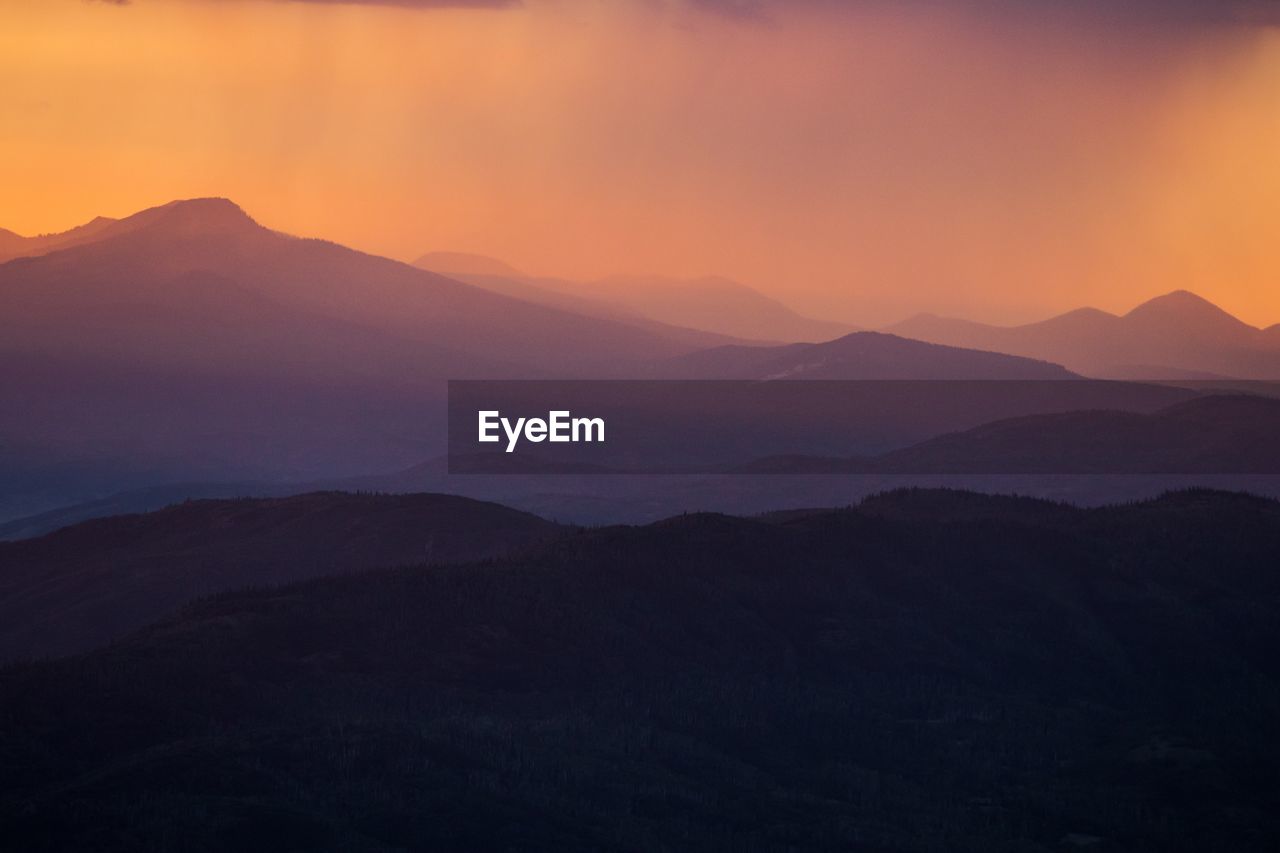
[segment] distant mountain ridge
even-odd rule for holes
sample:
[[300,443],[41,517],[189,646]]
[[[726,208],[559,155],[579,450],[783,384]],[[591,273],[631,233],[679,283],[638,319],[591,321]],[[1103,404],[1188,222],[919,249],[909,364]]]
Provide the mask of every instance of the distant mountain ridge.
[[1082,374],[1101,378],[1140,379],[1242,378],[1247,379],[1280,379],[1280,334],[1275,326],[1263,330],[1246,324],[1199,296],[1187,291],[1176,291],[1147,301],[1121,316],[1090,308],[1079,309],[1039,322],[1009,327],[923,314],[889,327],[885,331],[935,343],[997,351],[1054,361]]
[[[296,237],[265,228],[227,198],[175,201],[119,219],[101,218],[59,235],[32,238],[0,233],[0,250],[25,253],[0,264],[0,393],[9,405],[0,407],[0,521],[167,483],[325,483],[409,468],[443,453],[445,380],[472,378],[938,379],[951,378],[1065,378],[1070,370],[1036,359],[860,332],[811,345],[771,347],[663,323],[607,298],[610,292],[680,292],[685,283],[650,279],[613,282],[596,293],[560,292],[529,296],[540,280],[502,278],[478,286],[323,241]],[[715,306],[747,299],[733,282],[711,279],[696,283]],[[1231,322],[1209,316],[1203,324],[1222,339],[1247,333]],[[1167,327],[1167,310],[1134,311],[1133,324]],[[468,256],[473,269],[509,272]],[[1214,373],[1188,367],[1179,378]],[[769,304],[764,316],[778,319],[778,305]],[[1269,341],[1280,331],[1253,330]]]
[[952,379],[1052,380],[1079,378],[1058,364],[1013,355],[929,343],[881,332],[856,332],[826,343],[776,346],[726,346],[673,358],[663,368],[665,377],[686,379],[738,379],[742,380],[871,379],[945,380]]
[[[447,379],[486,377],[614,377],[632,375],[640,365],[725,342],[723,337],[652,323],[640,326],[537,305],[325,241],[293,237],[262,227],[230,200],[213,198],[171,202],[119,220],[101,220],[73,244],[0,263],[0,394],[22,404],[0,408],[0,443],[32,449],[15,461],[0,453],[0,507],[18,490],[23,515],[145,484],[197,480],[310,480],[401,468],[443,451],[441,414]],[[152,473],[105,491],[96,487],[47,495],[52,466],[66,460],[83,467],[131,468]]]
[[88,222],[63,232],[45,234],[29,237],[25,237],[9,230],[0,228],[0,263],[19,257],[38,256],[62,248],[68,247],[100,238],[117,220],[111,218],[99,216]]
[[736,338],[759,341],[825,341],[848,334],[856,328],[844,323],[813,319],[800,314],[779,301],[731,279],[714,276],[686,279],[655,276],[616,276],[593,281],[579,281],[523,275],[501,261],[488,257],[455,253],[433,253],[416,260],[415,266],[459,277],[474,284],[526,300],[602,316],[639,317],[673,325],[695,328]]
[[950,474],[1130,475],[1141,474],[1203,474],[1280,475],[1280,445],[1273,438],[1280,434],[1280,398],[1219,393],[1177,403],[1153,412],[1106,410],[1082,410],[1008,418],[940,436],[874,457],[827,459],[795,455],[758,460],[740,470],[758,473]]
[[437,251],[425,254],[414,261],[413,265],[419,268],[445,275],[456,276],[461,275],[521,278],[526,277],[525,273],[500,260],[479,254],[460,252]]
[[[92,240],[41,256],[17,259],[0,267],[0,304],[12,311],[53,307],[72,310],[87,303],[139,303],[164,297],[171,282],[189,276],[206,277],[217,296],[216,277],[256,299],[270,300],[282,308],[374,330],[381,339],[391,336],[453,353],[482,365],[508,364],[508,369],[580,372],[611,364],[622,365],[696,348],[696,344],[666,338],[652,329],[645,330],[518,301],[380,257],[364,254],[326,241],[296,238],[263,228],[227,199],[197,199],[166,204],[104,225]],[[218,320],[206,304],[201,311],[208,324]],[[457,367],[445,367],[438,375],[451,375]]]

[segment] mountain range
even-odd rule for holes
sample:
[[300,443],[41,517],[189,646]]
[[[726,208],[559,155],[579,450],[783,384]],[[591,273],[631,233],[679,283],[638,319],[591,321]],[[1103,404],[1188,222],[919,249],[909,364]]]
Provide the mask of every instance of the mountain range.
[[928,343],[881,332],[856,332],[831,341],[816,344],[800,343],[777,346],[727,345],[676,357],[661,368],[665,377],[685,379],[790,380],[974,380],[1056,380],[1081,378],[1058,365],[1033,359],[991,352]]
[[1025,474],[1070,475],[1197,474],[1280,475],[1280,446],[1272,438],[1280,433],[1280,398],[1258,396],[1213,394],[1181,402],[1153,412],[1083,409],[1002,419],[970,429],[949,433],[874,457],[826,459],[794,455],[759,460],[739,470],[754,473],[939,474]]
[[1246,324],[1199,296],[1187,291],[1176,291],[1144,303],[1120,316],[1087,307],[1031,324],[1007,327],[924,314],[889,327],[885,331],[934,343],[1009,353],[1051,361],[1092,377],[1126,379],[1213,379],[1230,378],[1272,380],[1280,378],[1280,324],[1263,329]]
[[159,511],[84,522],[41,537],[0,545],[0,661],[70,654],[101,646],[154,620],[194,598],[241,587],[258,587],[395,565],[469,561],[502,555],[557,534],[563,527],[496,504],[447,495],[379,495],[330,492],[269,499],[196,500],[179,503]]
[[[930,343],[959,321],[912,321],[921,328],[893,334],[848,331],[840,324],[815,325],[775,302],[724,280],[619,279],[582,285],[533,279],[491,258],[451,255],[427,257],[423,265],[457,269],[462,281],[320,240],[298,238],[264,228],[225,198],[168,203],[121,219],[99,218],[65,233],[29,238],[0,233],[0,309],[0,475],[0,522],[142,489],[176,483],[321,483],[404,470],[445,453],[444,380],[467,378],[922,379],[1059,379],[1123,363],[1167,366],[1138,374],[1265,376],[1274,362],[1276,329],[1255,330],[1185,293],[1156,300],[1122,318],[1087,311],[1019,330],[965,324],[996,336]],[[821,342],[774,344],[740,338],[764,333],[833,338]],[[932,436],[911,432],[900,445]]]
[[444,380],[479,376],[547,377],[632,375],[640,366],[726,341],[724,337],[647,322],[644,327],[536,305],[321,240],[295,238],[261,227],[229,200],[202,199],[172,203],[46,239],[0,267],[0,392],[9,403],[0,413],[0,512],[10,505],[24,514],[147,484],[193,480],[299,480],[397,470],[442,452]]
[[[421,565],[221,594],[197,602],[103,649],[65,659],[0,668],[0,835],[13,849],[157,850],[180,838],[184,850],[833,850],[981,853],[1074,849],[1158,853],[1270,852],[1280,831],[1276,766],[1280,765],[1280,574],[1280,504],[1244,495],[1191,490],[1133,504],[1086,510],[1031,499],[900,490],[842,510],[811,510],[750,519],[693,513],[645,527],[574,532],[506,558],[455,566]],[[198,516],[271,510],[218,505],[162,516],[176,545],[188,520],[201,541],[218,533]],[[120,519],[79,530],[85,551],[110,549],[147,520]],[[367,511],[357,500],[296,532],[364,527]],[[245,522],[226,530],[231,549],[255,542]],[[312,550],[279,572],[305,576]]]
[[589,281],[527,276],[501,261],[478,255],[436,252],[419,257],[415,265],[518,298],[591,315],[634,320],[641,318],[677,326],[686,326],[750,341],[826,341],[856,330],[848,324],[814,319],[801,315],[778,300],[731,279],[714,276],[686,279],[657,276],[616,276]]
[[[1280,379],[1280,323],[1263,329],[1244,323],[1202,297],[1187,291],[1175,291],[1143,303],[1121,316],[1085,307],[1040,322],[1008,327],[924,313],[881,330],[901,337],[967,349],[1016,355],[1061,365],[1088,377],[1135,380]],[[415,261],[417,266],[442,272],[513,297],[596,316],[635,321],[641,318],[694,327],[746,339],[747,344],[765,342],[824,343],[858,330],[850,325],[801,317],[775,300],[731,280],[715,277],[684,280],[658,277],[622,276],[587,282],[529,276],[489,256],[434,252]]]
[[0,227],[0,263],[19,257],[38,256],[62,248],[66,248],[96,239],[118,221],[111,218],[99,216],[88,222],[63,232],[26,237]]
[[357,252],[326,241],[296,238],[262,228],[234,204],[221,198],[175,202],[103,225],[90,240],[0,265],[0,294],[5,310],[7,349],[89,353],[123,361],[143,356],[213,369],[320,369],[355,378],[380,371],[389,356],[408,370],[421,363],[426,376],[470,375],[500,368],[508,374],[546,371],[574,375],[606,371],[695,348],[652,331],[514,300],[390,260]]

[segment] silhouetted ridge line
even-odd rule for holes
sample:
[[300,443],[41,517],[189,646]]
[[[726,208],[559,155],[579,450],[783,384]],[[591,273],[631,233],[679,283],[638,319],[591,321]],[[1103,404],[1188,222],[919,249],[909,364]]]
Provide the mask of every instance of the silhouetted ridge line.
[[1061,847],[1065,838],[1087,833],[1099,849],[1196,853],[1209,849],[1270,853],[1277,835],[1280,753],[1279,503],[1208,492],[1186,492],[1143,503],[1090,510],[956,492],[919,491],[885,495],[857,508],[769,521],[695,513],[651,526],[572,533],[514,558],[465,565],[380,571],[208,598],[98,653],[0,671],[0,738],[7,764],[0,782],[0,831],[12,845],[105,851],[148,849],[171,837],[196,838],[211,852],[248,832],[274,846],[313,849],[722,849],[795,849],[974,852]]
[[1258,329],[1238,319],[1194,293],[1182,289],[1147,301],[1121,316],[1090,308],[1079,309],[1038,322],[1015,326],[1001,326],[924,314],[885,329],[921,340],[1047,359],[1089,376],[1135,380],[1232,378],[1280,380],[1280,341],[1271,331]]
[[562,528],[535,516],[492,503],[448,495],[426,494],[388,495],[323,492],[280,498],[193,499],[155,512],[89,520],[34,539],[0,544],[0,660],[82,651],[137,628],[194,597],[241,586],[268,586],[326,574],[353,572],[397,564],[429,562],[447,563],[503,554],[559,532]]

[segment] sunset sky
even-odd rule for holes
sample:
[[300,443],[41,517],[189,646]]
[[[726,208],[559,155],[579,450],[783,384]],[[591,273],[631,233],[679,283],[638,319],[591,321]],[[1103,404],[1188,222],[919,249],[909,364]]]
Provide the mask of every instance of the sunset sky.
[[492,254],[532,273],[578,277],[623,273],[731,275],[813,314],[863,325],[891,322],[923,309],[1002,322],[1030,320],[1087,303],[1115,311],[1175,288],[1190,288],[1259,326],[1280,322],[1280,16],[1273,0],[1121,0],[1115,4],[1054,0],[799,0],[559,0],[351,3],[257,0],[0,0],[0,226],[26,234],[65,229],[100,214],[118,216],[175,198],[216,195],[232,198],[265,225],[408,260],[433,249]]

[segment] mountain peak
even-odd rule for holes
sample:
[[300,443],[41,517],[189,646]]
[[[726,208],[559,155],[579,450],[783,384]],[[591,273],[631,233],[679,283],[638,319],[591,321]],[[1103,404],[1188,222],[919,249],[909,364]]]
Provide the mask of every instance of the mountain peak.
[[228,199],[220,197],[205,197],[174,201],[153,210],[163,211],[169,216],[179,216],[202,220],[207,223],[234,222],[240,223],[253,221],[238,205]]
[[1184,289],[1179,289],[1146,301],[1133,309],[1125,316],[1130,317],[1159,314],[1167,316],[1172,315],[1189,317],[1196,316],[1221,316],[1236,319],[1211,302],[1192,292]]
[[144,210],[119,221],[112,230],[117,232],[137,230],[141,228],[158,227],[176,231],[205,233],[258,227],[256,222],[233,202],[225,198],[209,197],[173,201],[166,204]]
[[885,332],[861,331],[821,343],[801,343],[773,346],[726,346],[694,353],[674,360],[680,367],[678,378],[700,378],[766,380],[822,379],[856,380],[1033,379],[1041,380],[1075,378],[1073,374],[1057,364],[995,352],[934,344]]
[[1072,320],[1081,321],[1112,320],[1116,319],[1116,315],[1098,308],[1090,306],[1086,306],[1062,313],[1051,319],[1056,320]]

